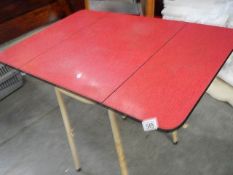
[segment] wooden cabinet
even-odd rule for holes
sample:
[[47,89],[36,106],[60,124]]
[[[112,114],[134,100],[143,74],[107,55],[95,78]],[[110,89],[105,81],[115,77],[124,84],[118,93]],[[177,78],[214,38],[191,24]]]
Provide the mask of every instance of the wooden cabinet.
[[64,17],[80,9],[84,8],[84,0],[26,0],[1,0],[0,3],[0,43],[7,41],[16,37],[22,34],[40,26],[47,24],[56,20]]

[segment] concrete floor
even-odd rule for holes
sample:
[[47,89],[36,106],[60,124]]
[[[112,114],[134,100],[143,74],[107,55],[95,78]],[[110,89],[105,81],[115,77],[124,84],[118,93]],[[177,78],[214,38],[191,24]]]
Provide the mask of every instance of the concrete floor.
[[[78,173],[75,172],[60,113],[56,100],[54,91],[52,86],[38,80],[29,76],[25,76],[25,85],[20,89],[0,102],[0,175],[13,175],[17,174],[32,175],[73,175],[77,174],[82,175],[116,175],[120,174],[111,131],[106,109],[100,106],[82,104],[67,97],[66,100],[74,129],[76,134],[75,137],[78,147],[82,167],[82,171]],[[143,132],[141,124],[130,119],[122,120],[119,116],[119,121],[123,142],[125,149],[130,175],[181,175],[185,174],[194,175],[200,174],[209,175],[233,175],[233,140],[232,136],[233,130],[233,109],[230,105],[215,100],[206,94],[191,115],[188,121],[189,127],[185,129],[180,128],[179,133],[180,141],[178,145],[173,145],[170,140],[170,135],[159,132]]]

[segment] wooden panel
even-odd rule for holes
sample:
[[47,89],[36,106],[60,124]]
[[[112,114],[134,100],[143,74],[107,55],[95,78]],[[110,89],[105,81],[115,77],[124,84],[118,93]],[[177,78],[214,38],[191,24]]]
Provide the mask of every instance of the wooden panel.
[[8,40],[18,36],[26,32],[42,25],[53,21],[57,19],[65,16],[64,10],[63,10],[58,2],[57,3],[53,3],[46,6],[33,11],[8,21],[0,24],[0,29],[1,27],[0,34],[0,43],[1,43]]
[[71,14],[71,10],[69,4],[68,6],[68,1],[66,0],[58,0],[58,2],[60,6],[63,10],[63,11],[66,15],[67,16]]
[[79,10],[86,8],[85,7],[85,5],[84,0],[68,0],[67,2],[69,3],[70,7],[73,12]]
[[44,1],[38,0],[1,0],[0,3],[0,23],[4,22],[5,21],[9,20],[18,16],[34,10],[43,6],[45,6],[51,3],[55,2],[55,0],[42,0]]

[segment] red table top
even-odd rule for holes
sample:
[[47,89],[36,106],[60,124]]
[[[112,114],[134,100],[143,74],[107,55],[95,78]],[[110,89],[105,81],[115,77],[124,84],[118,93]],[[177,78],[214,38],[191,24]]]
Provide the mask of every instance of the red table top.
[[60,44],[65,40],[73,35],[78,32],[84,30],[105,16],[107,14],[99,12],[100,13],[93,12],[81,11],[78,13],[76,13],[64,19],[57,22],[45,29],[40,32],[5,50],[4,53],[6,57],[1,61],[16,68],[20,68],[24,65],[32,60],[39,55]]
[[174,129],[178,126],[182,124],[194,107],[197,102],[213,79],[220,68],[233,49],[233,30],[194,24],[190,24],[177,34],[175,38],[171,41],[158,52],[139,70],[127,81],[104,102],[104,104],[129,115],[139,120],[144,120],[150,118],[157,117],[159,128],[166,130]]
[[[41,36],[43,32],[27,40],[23,43],[20,43],[13,48],[6,50],[7,58],[12,58],[5,63],[18,67],[23,71],[83,96],[87,97],[101,103],[118,87],[155,52],[157,51],[182,28],[186,24],[179,22],[169,21],[165,21],[158,19],[146,18],[128,15],[108,13],[97,22],[87,27],[82,27],[82,30],[76,30],[75,34],[69,36],[63,41],[57,41],[56,45],[47,49],[48,46],[44,44],[45,39],[40,39],[49,36],[51,30],[56,34],[55,30],[65,30],[52,25],[52,29],[49,28],[44,32],[44,36]],[[93,17],[98,18],[101,14],[93,12],[84,11],[79,15],[71,16],[72,22],[82,21],[85,13],[85,19],[89,19]],[[22,45],[23,44],[32,48],[28,53]],[[25,58],[21,59],[19,56],[22,52],[26,52]],[[71,20],[68,18],[66,27]],[[56,41],[51,41],[50,46]],[[43,53],[37,53],[39,49]],[[33,51],[38,48],[37,52]],[[144,44],[148,42],[151,44]]]
[[188,24],[182,22],[168,21],[159,19],[117,14],[86,11],[81,11],[59,22],[52,25],[41,32],[27,39],[4,51],[4,56],[0,57],[0,61],[39,78],[110,107],[131,116],[136,119],[141,120],[154,117],[158,119],[160,129],[168,130],[173,129],[181,124],[187,117],[225,60],[233,47],[233,35],[232,30],[221,28],[200,25]]

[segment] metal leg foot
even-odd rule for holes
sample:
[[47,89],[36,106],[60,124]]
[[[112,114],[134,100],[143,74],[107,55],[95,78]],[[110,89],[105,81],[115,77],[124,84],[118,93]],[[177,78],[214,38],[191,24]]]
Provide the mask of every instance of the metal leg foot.
[[75,171],[79,172],[83,169],[80,168]]
[[120,117],[124,120],[128,119],[127,118],[127,116],[123,115]]
[[173,131],[172,134],[172,140],[173,144],[178,144],[178,134],[177,130],[175,131]]

